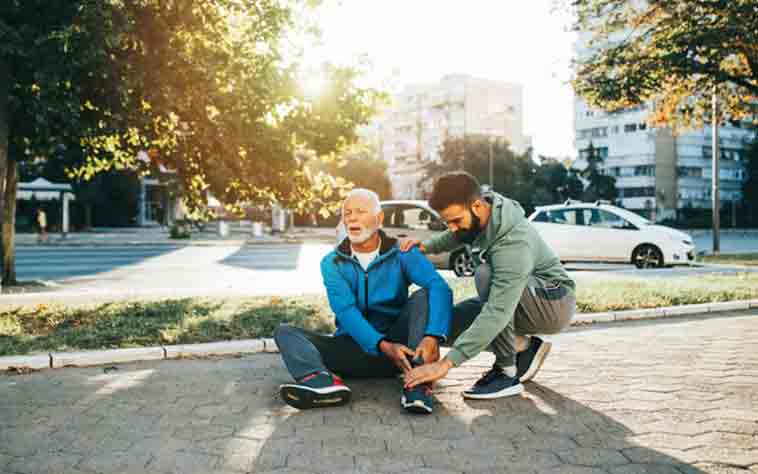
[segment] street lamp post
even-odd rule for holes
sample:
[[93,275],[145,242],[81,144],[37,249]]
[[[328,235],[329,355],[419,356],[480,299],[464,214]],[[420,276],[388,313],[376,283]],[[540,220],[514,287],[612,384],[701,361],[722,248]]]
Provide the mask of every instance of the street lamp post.
[[719,131],[718,108],[718,101],[716,87],[714,86],[712,98],[712,202],[713,244],[713,250],[714,254],[719,254],[720,250],[720,218],[719,173]]
[[489,182],[490,188],[494,190],[494,180],[493,157],[493,137],[490,136],[488,139],[489,145]]

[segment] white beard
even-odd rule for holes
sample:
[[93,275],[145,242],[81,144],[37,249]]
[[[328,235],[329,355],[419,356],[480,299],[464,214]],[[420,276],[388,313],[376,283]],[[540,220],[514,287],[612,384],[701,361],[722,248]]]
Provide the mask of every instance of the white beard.
[[352,244],[362,244],[372,237],[377,231],[379,227],[373,226],[367,227],[361,230],[361,232],[357,235],[353,235],[348,232],[347,235],[348,238]]

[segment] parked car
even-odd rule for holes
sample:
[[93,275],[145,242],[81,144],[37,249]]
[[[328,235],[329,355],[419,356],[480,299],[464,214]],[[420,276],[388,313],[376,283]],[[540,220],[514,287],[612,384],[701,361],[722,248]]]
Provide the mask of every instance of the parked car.
[[[427,202],[422,200],[390,200],[381,202],[381,206],[384,213],[384,222],[383,229],[388,235],[400,239],[412,238],[424,241],[435,234],[446,230],[447,226],[437,212],[429,206]],[[426,255],[437,269],[452,269],[457,276],[472,276],[476,267],[475,260],[475,254],[469,247],[464,245],[450,252],[434,255]],[[341,222],[337,225],[337,241],[341,241],[347,235]]]
[[629,262],[640,268],[654,268],[666,265],[687,265],[695,259],[695,249],[691,236],[676,229],[655,224],[639,215],[604,201],[589,203],[569,200],[562,204],[538,207],[528,218],[543,238],[557,253],[561,261],[584,261]]

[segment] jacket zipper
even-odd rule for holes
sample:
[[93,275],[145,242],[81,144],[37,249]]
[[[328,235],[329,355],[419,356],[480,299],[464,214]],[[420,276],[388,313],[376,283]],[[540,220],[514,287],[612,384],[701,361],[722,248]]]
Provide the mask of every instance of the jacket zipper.
[[364,317],[368,317],[368,294],[369,296],[368,287],[368,271],[364,271],[364,285],[365,303],[364,307],[365,309],[364,313]]

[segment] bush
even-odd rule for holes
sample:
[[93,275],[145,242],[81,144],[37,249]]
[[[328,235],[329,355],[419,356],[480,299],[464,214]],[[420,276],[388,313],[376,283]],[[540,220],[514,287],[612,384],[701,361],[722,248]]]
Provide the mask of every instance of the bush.
[[173,225],[170,230],[170,238],[175,239],[189,239],[191,236],[191,230],[190,232],[191,224],[188,220],[180,220]]

